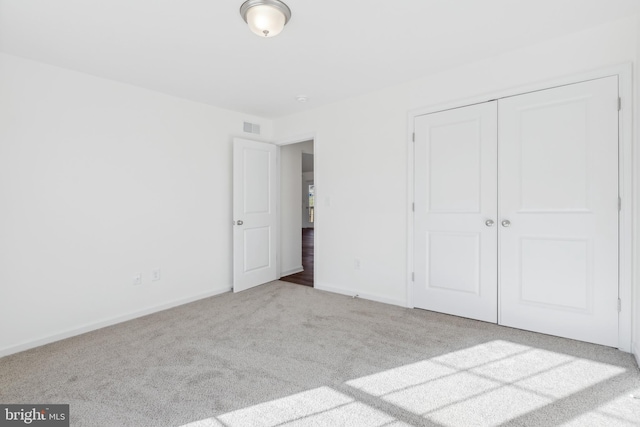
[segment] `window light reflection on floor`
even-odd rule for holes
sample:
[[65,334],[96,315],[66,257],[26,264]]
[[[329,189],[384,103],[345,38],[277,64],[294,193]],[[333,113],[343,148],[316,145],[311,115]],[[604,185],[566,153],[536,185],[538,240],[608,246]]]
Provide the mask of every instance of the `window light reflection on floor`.
[[378,427],[391,426],[395,419],[388,415],[328,387],[322,387],[227,413],[217,417],[188,424],[181,427],[230,427],[249,426],[262,427],[285,426],[291,423],[295,423],[299,425],[312,425],[331,426],[348,425]]
[[[483,426],[500,425],[593,387],[624,372],[623,368],[505,341],[497,340],[345,382],[340,388],[362,394],[380,402],[380,407],[391,407],[442,426]],[[384,411],[364,403],[335,389],[325,386],[188,424],[182,427],[210,427],[315,425],[386,426],[397,427],[407,425]],[[637,425],[637,412],[633,406],[629,413],[628,396],[611,396],[611,400],[578,415],[563,425],[569,426],[588,425]]]
[[351,386],[437,423],[448,426],[497,425],[552,403],[556,400],[580,391],[624,372],[622,368],[573,357],[504,341],[494,341],[437,357],[347,382]]

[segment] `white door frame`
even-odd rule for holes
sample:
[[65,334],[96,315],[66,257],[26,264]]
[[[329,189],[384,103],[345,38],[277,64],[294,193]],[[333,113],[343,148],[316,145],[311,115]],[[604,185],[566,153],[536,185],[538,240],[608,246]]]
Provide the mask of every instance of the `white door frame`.
[[622,99],[622,108],[619,115],[619,195],[623,199],[619,216],[619,297],[621,301],[618,330],[618,349],[631,353],[632,332],[633,302],[632,298],[634,275],[637,270],[633,256],[634,243],[638,239],[634,235],[634,208],[638,202],[634,196],[633,190],[639,188],[640,184],[634,185],[632,169],[640,170],[640,152],[633,156],[633,87],[632,83],[633,71],[631,62],[598,70],[562,77],[544,82],[497,91],[464,100],[429,106],[409,111],[407,127],[407,144],[408,148],[407,165],[408,199],[407,214],[407,274],[406,293],[407,307],[414,308],[412,281],[414,261],[413,245],[414,225],[414,214],[412,209],[414,196],[414,149],[413,145],[414,121],[417,116],[521,94],[616,75],[619,79],[619,93]]
[[[277,141],[274,144],[278,147],[277,152],[277,165],[278,170],[277,177],[277,218],[278,226],[281,222],[281,172],[282,168],[281,159],[281,147],[298,143],[309,141],[313,141],[314,153],[314,182],[316,194],[316,203],[314,207],[314,264],[315,262],[315,254],[317,253],[320,239],[318,229],[319,220],[317,219],[322,216],[318,214],[319,209],[318,196],[317,161],[317,153],[318,139],[317,134],[313,132]],[[282,270],[282,256],[281,258],[282,249],[281,228],[279,227],[278,232],[278,244],[277,248],[278,252],[277,261],[277,275],[279,280]],[[316,271],[314,267],[314,287],[317,288]]]

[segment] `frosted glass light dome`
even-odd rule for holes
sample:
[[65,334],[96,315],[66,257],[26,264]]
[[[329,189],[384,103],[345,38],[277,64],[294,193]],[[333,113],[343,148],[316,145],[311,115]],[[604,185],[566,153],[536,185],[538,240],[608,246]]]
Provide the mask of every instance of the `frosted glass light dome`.
[[242,4],[240,11],[243,18],[247,23],[252,32],[261,37],[271,37],[275,36],[281,32],[291,16],[291,12],[287,5],[278,0],[249,0]]

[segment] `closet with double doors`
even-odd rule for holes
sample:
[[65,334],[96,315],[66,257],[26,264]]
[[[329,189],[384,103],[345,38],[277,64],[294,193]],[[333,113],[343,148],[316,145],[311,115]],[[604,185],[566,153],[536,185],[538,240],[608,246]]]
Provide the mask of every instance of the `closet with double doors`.
[[416,307],[543,333],[611,346],[618,344],[618,76],[612,76],[519,95],[415,117],[414,154],[414,269],[413,300]]

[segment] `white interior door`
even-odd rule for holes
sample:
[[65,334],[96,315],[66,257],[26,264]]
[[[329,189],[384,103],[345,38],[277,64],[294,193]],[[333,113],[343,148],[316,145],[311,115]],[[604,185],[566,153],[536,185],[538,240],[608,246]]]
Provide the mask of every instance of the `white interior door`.
[[612,346],[618,346],[618,85],[617,77],[599,79],[499,100],[499,173],[500,323],[508,326]]
[[497,181],[497,108],[496,101],[420,116],[415,119],[415,183],[414,249],[415,271],[413,295],[415,307],[491,322],[497,322],[497,203],[496,197]]
[[234,269],[233,288],[235,293],[276,279],[276,230],[277,218],[276,208],[277,186],[276,173],[277,161],[276,156],[277,150],[276,145],[241,139],[234,139],[233,156],[233,204],[234,226],[233,239],[234,243],[233,258]]

